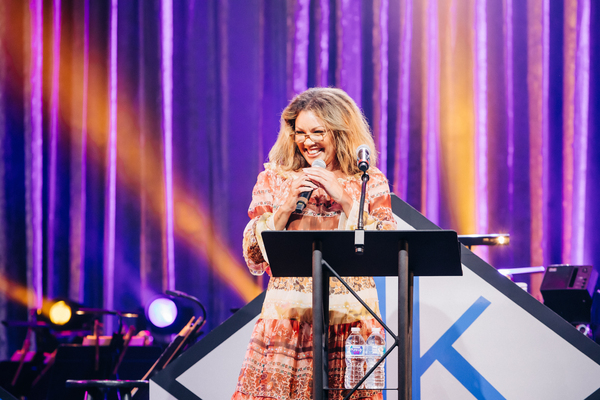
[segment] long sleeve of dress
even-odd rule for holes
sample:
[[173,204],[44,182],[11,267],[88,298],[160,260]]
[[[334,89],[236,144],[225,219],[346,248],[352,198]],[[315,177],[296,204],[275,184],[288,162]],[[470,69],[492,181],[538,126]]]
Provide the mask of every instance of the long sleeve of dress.
[[270,273],[268,262],[261,235],[261,231],[272,229],[273,221],[274,201],[274,197],[272,185],[273,178],[271,170],[265,170],[259,174],[257,181],[252,193],[252,201],[249,208],[248,213],[250,220],[245,229],[243,235],[243,255],[250,271],[254,275],[261,275],[265,272]]

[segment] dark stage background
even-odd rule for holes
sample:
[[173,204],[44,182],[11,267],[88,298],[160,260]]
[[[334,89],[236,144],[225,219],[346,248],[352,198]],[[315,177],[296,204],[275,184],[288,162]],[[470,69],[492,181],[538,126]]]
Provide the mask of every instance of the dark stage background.
[[[249,275],[241,257],[241,239],[253,186],[277,134],[279,114],[294,94],[314,85],[343,87],[362,107],[373,131],[381,162],[395,193],[441,226],[462,233],[511,233],[511,246],[477,251],[496,268],[571,263],[600,265],[598,182],[600,163],[600,3],[592,0],[127,0],[5,0],[0,5],[0,320],[23,320],[46,299],[66,297],[89,306],[135,312],[165,289],[179,289],[199,298],[208,310],[208,330],[214,328],[261,291],[267,280]],[[25,332],[0,326],[0,358],[6,358],[21,346]],[[530,282],[530,290],[537,296],[539,276]],[[114,320],[107,319],[107,331],[114,329]]]

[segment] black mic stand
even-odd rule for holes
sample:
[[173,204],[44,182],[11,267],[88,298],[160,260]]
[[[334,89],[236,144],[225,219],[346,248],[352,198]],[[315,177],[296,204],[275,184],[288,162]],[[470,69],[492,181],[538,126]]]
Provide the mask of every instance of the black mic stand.
[[176,290],[166,290],[165,293],[170,296],[183,298],[193,302],[197,304],[200,308],[202,312],[202,320],[203,320],[202,324],[204,325],[207,316],[206,311],[199,299],[184,292]]
[[359,254],[364,254],[364,206],[367,182],[369,181],[369,176],[365,169],[361,178],[362,182],[360,199],[359,208],[358,220],[357,225],[355,232],[355,252]]

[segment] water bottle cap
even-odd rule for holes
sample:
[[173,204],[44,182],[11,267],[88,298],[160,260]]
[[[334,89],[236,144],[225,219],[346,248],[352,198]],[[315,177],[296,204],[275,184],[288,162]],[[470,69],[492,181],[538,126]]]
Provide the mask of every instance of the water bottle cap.
[[381,328],[379,327],[373,327],[371,331],[373,332],[371,333],[379,333],[381,332]]
[[351,330],[351,332],[360,332],[360,327],[352,327]]

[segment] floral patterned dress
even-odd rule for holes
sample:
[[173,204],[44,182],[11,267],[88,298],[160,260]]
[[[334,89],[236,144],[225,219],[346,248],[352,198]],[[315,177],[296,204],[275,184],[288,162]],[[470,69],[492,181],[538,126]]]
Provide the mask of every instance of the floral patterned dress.
[[[312,367],[313,359],[312,336],[312,278],[270,278],[260,318],[254,328],[232,400],[249,399],[308,400],[312,397]],[[250,220],[244,232],[243,245],[244,256],[251,273],[255,275],[271,274],[260,232],[274,229],[273,215],[288,196],[291,181],[297,177],[297,173],[284,171],[272,164],[265,164],[265,170],[259,174],[249,211]],[[365,339],[370,335],[371,328],[380,325],[336,278],[331,278],[329,305],[329,344],[328,363],[330,388],[343,388],[345,370],[344,345],[352,327],[359,326]],[[353,230],[357,223],[361,185],[360,176],[343,177],[337,178],[354,201],[350,215],[346,216],[341,206],[332,200],[322,188],[315,190],[302,214],[291,214],[286,230]],[[365,205],[365,229],[395,229],[388,183],[384,175],[375,168],[370,168]],[[378,298],[373,277],[347,277],[346,281],[373,310],[379,314]],[[353,399],[382,399],[381,390],[359,390],[353,394]],[[329,399],[342,399],[348,391],[329,391]]]

